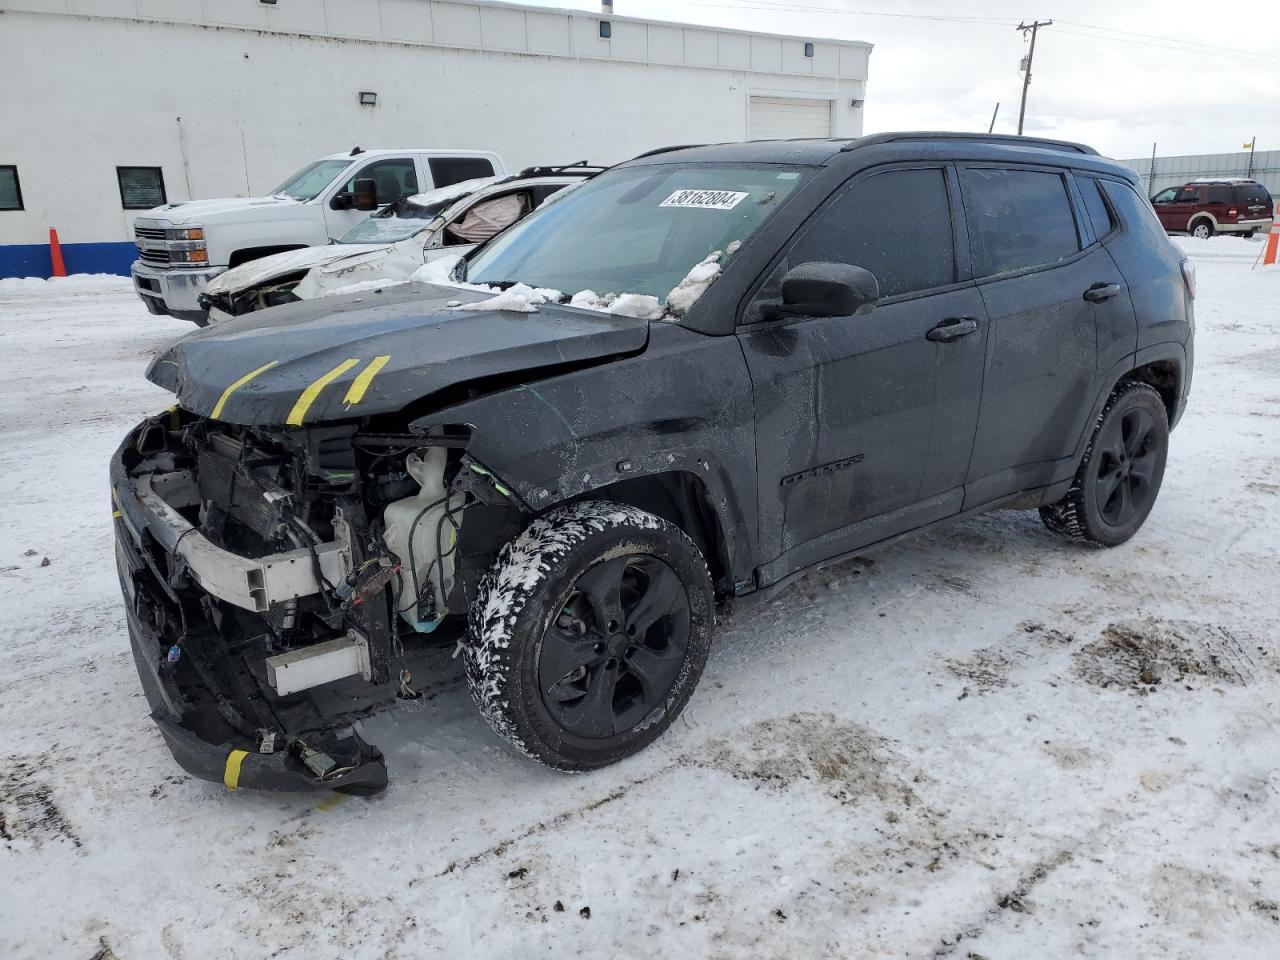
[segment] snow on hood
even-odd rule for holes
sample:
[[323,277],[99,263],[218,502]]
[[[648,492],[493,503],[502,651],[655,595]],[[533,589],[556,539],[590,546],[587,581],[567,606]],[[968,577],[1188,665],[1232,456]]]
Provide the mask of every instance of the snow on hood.
[[[302,202],[290,197],[274,196],[270,197],[224,198],[190,201],[160,206],[139,214],[142,218],[163,220],[176,224],[196,222],[206,225],[216,222],[233,223],[245,219],[260,220],[262,215],[259,209],[265,207],[276,208],[272,216],[288,219],[310,218],[300,209]],[[290,211],[297,211],[291,217]]]
[[[462,312],[445,307],[451,298],[475,300],[481,295],[452,288],[403,284],[384,291],[277,306],[196,331],[164,349],[151,363],[146,376],[177,395],[183,409],[208,417],[230,386],[256,370],[257,374],[230,393],[218,416],[226,422],[284,426],[303,391],[322,384],[305,418],[305,425],[392,412],[452,385],[487,377],[636,352],[645,347],[649,325],[618,317],[591,316],[563,305],[546,303],[535,313],[517,314],[501,310]],[[377,373],[358,400],[349,399],[353,382],[377,360]]]
[[390,251],[390,245],[367,244],[329,244],[278,253],[247,262],[215,277],[206,287],[206,293],[215,294],[227,292],[236,293],[249,287],[293,273],[377,252]]

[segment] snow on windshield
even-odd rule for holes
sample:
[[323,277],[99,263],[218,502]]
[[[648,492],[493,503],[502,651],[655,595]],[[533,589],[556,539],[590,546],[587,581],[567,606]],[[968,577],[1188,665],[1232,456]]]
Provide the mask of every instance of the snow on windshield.
[[[811,173],[808,169],[774,164],[643,164],[607,171],[551,204],[546,204],[492,240],[467,263],[465,278],[472,283],[508,285],[515,282],[570,291],[594,290],[634,293],[655,297],[665,304],[669,294],[684,283],[673,312],[682,313],[692,304],[697,286],[715,279],[711,264],[718,262],[731,243],[747,241]],[[707,263],[697,274],[703,279],[686,278],[692,269]]]

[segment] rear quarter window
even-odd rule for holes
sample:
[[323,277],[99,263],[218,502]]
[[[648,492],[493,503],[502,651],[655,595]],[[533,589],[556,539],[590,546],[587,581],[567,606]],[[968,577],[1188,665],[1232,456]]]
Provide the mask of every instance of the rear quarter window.
[[1168,243],[1167,235],[1149,202],[1127,184],[1110,180],[1100,180],[1099,182],[1110,204],[1120,221],[1126,228],[1140,234],[1145,233],[1153,237],[1158,237],[1162,243]]
[[1210,186],[1208,190],[1207,202],[1212,203],[1224,204],[1232,202],[1232,190],[1230,186],[1224,185]]
[[1114,228],[1115,223],[1101,193],[1101,188],[1097,180],[1092,177],[1077,176],[1076,180],[1095,236],[1099,239],[1105,238]]
[[1037,266],[1045,266],[1069,258],[1080,250],[1079,238],[1069,196],[1063,176],[1055,172],[1002,169],[966,168],[960,173],[977,276],[995,276]]

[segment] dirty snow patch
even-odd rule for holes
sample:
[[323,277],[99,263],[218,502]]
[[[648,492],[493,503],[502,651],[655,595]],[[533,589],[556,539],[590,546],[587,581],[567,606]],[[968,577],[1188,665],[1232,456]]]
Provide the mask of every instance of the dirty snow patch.
[[667,308],[677,316],[683,316],[701,296],[720,273],[722,251],[716,250],[695,265],[667,296]]

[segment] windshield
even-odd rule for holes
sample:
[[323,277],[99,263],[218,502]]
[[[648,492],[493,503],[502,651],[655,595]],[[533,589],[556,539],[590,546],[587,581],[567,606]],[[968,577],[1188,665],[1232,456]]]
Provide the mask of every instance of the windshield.
[[410,198],[404,198],[375,213],[346,233],[338,242],[344,244],[394,242],[408,238],[419,232],[431,221],[456,201],[447,199],[425,204],[412,203]]
[[304,202],[314,198],[341,172],[350,164],[350,159],[328,159],[314,162],[303,168],[271,192],[273,196],[287,196]]
[[521,283],[570,293],[588,290],[651,295],[663,302],[693,267],[713,252],[747,240],[810,173],[808,168],[739,164],[700,164],[696,165],[646,165],[607,172],[549,202],[490,242],[468,263],[465,280],[479,284]]

